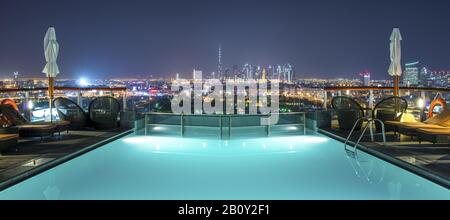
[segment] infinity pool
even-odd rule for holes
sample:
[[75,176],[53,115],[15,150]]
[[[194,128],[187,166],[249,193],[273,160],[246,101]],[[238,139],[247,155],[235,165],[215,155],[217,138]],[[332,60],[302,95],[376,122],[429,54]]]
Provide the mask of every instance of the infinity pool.
[[225,140],[212,139],[140,136],[132,134],[103,146],[24,181],[0,192],[0,199],[180,199],[195,200],[224,199],[238,200],[281,199],[450,199],[450,191],[443,187],[391,164],[362,152],[358,153],[358,159],[351,158],[344,152],[342,143],[321,135]]

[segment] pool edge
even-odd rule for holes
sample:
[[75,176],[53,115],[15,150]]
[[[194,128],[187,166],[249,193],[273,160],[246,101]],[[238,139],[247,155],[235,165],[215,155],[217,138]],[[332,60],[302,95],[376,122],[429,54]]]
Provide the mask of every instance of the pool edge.
[[[371,149],[363,144],[358,144],[363,147],[358,147],[358,150],[360,150],[396,166],[407,171],[426,179],[443,187],[450,190],[450,181],[436,174],[430,172],[420,167],[411,164],[394,157],[384,154],[375,150]],[[341,137],[322,129],[318,129],[318,132],[322,134],[332,138],[343,143],[345,142],[345,139]],[[347,143],[353,146],[356,145],[352,140]]]

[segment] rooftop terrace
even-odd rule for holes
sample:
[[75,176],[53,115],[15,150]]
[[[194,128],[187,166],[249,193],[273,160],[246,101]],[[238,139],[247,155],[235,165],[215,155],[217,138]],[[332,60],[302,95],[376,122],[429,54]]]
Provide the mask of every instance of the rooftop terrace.
[[[110,130],[93,130],[71,131],[54,137],[46,138],[43,142],[35,138],[20,138],[17,147],[9,149],[0,155],[0,181],[7,186],[20,175],[20,179],[49,167],[41,165],[53,166],[68,158],[71,158],[99,146],[112,137],[131,132],[128,128],[121,128]],[[387,143],[383,144],[380,135],[375,135],[375,141],[371,142],[369,134],[363,136],[361,149],[395,163],[407,164],[411,170],[419,169],[447,183],[447,188],[450,177],[450,143],[433,143],[425,141],[419,142],[403,135],[398,136],[392,132],[386,132]],[[337,117],[330,104],[332,98],[341,95],[352,97],[363,105],[368,112],[374,107],[375,103],[383,98],[392,94],[392,88],[388,87],[335,87],[320,89],[323,94],[321,110],[306,113],[306,121],[299,123],[314,131],[318,131],[344,141],[348,135],[348,131],[341,130],[337,122]],[[440,95],[448,100],[449,89],[427,88],[401,88],[401,96],[408,100],[408,108],[406,113],[414,120],[420,121],[423,114],[426,114],[429,109],[419,107],[417,102],[420,98],[429,104],[436,96]],[[127,101],[127,94],[124,89],[113,89],[109,91],[112,95],[116,92],[121,93],[123,104]],[[14,90],[6,92],[18,94],[31,91]],[[24,95],[18,101],[25,102],[30,96]],[[227,119],[219,121],[223,124],[226,133]],[[65,90],[83,91],[73,88],[58,88]],[[355,137],[358,137],[360,133],[356,132],[351,141],[355,141]],[[77,93],[81,95],[74,98],[79,102],[82,93]],[[94,90],[99,88],[85,88],[85,90]],[[264,134],[270,130],[262,130]],[[284,120],[288,123],[293,123],[288,120]],[[105,92],[110,88],[104,88]]]

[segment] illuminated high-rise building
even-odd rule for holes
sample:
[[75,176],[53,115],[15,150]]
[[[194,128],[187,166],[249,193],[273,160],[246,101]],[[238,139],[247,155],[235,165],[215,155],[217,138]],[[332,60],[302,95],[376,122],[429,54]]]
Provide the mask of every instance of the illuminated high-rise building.
[[217,77],[220,79],[224,78],[223,77],[222,62],[222,52],[221,45],[219,45],[218,56],[218,64]]
[[268,79],[267,78],[267,73],[266,68],[263,68],[262,73],[261,79],[264,80]]
[[193,72],[193,79],[196,80],[201,80],[202,78],[202,72],[203,71],[199,70],[194,69]]
[[283,69],[282,69],[281,65],[277,65],[276,68],[276,72],[275,70],[276,74],[276,78],[279,80],[282,80]]
[[365,70],[359,73],[359,75],[363,78],[362,82],[363,80],[363,86],[370,86],[370,79],[371,73],[367,70]]
[[252,71],[253,69],[251,65],[247,63],[244,65],[243,72],[245,79],[252,79],[253,77]]
[[405,64],[405,68],[403,76],[403,84],[407,86],[416,85],[418,85],[419,81],[419,62],[410,62],[412,63],[407,63]]
[[427,67],[423,67],[420,69],[419,76],[419,84],[423,86],[429,86],[430,79],[431,73],[431,72]]
[[292,65],[288,63],[284,65],[283,64],[282,75],[282,79],[280,80],[283,80],[287,82],[292,82],[292,81],[294,77],[294,69]]
[[19,72],[15,71],[13,74],[13,78],[14,80],[18,80],[19,76]]

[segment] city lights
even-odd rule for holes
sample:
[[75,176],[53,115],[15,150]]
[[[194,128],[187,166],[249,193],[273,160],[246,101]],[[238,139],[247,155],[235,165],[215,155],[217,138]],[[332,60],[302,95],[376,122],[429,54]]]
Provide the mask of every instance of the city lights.
[[80,78],[78,81],[78,85],[84,87],[88,86],[89,84],[87,79],[85,78]]

